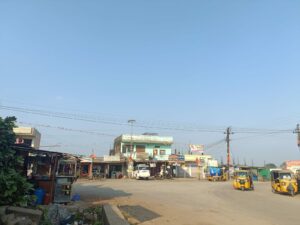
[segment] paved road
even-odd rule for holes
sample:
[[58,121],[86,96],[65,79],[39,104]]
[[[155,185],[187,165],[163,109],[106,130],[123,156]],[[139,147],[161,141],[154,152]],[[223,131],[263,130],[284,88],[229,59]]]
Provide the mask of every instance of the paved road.
[[300,195],[292,197],[277,194],[273,194],[269,183],[255,183],[255,191],[241,191],[233,190],[230,182],[212,182],[193,180],[162,180],[158,181],[152,180],[147,181],[125,180],[83,181],[77,182],[74,187],[74,192],[79,193],[83,201],[90,201],[96,203],[101,203],[108,202],[119,205],[138,205],[150,210],[161,216],[139,223],[143,225],[151,224],[166,225],[212,225],[216,224],[229,225],[237,224],[250,225],[300,225]]

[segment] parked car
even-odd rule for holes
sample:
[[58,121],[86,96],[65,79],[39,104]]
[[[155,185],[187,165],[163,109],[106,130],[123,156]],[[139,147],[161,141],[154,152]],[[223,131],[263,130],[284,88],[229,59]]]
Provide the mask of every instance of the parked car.
[[150,170],[148,165],[142,164],[140,164],[136,166],[134,170],[133,177],[137,179],[149,179],[150,175]]

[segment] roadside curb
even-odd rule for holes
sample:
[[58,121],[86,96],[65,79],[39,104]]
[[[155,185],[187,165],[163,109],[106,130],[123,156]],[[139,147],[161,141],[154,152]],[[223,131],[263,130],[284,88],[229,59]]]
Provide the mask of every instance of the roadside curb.
[[120,210],[119,210],[117,206],[112,205],[108,204],[105,204],[103,207],[103,219],[104,225],[130,225],[125,219],[123,215]]

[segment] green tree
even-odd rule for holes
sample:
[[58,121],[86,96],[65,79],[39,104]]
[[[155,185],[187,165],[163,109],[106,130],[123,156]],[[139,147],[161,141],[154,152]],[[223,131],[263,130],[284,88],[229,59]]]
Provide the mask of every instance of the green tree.
[[269,169],[276,168],[278,167],[273,163],[268,163],[264,166]]
[[4,119],[0,117],[0,188],[1,192],[0,197],[0,205],[15,205],[26,206],[31,200],[32,202],[32,197],[29,195],[32,190],[32,184],[28,183],[26,177],[23,176],[21,172],[18,168],[22,168],[23,164],[23,160],[22,157],[16,155],[16,151],[13,150],[13,146],[15,142],[15,135],[12,129],[15,127],[16,117],[8,117]]

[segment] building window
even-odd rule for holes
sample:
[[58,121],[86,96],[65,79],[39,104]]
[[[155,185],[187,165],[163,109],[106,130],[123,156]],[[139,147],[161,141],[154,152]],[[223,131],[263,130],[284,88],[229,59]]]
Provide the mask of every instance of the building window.
[[153,156],[156,156],[158,154],[158,150],[157,149],[153,149]]
[[161,147],[156,145],[155,148],[159,148]]
[[166,151],[164,150],[160,150],[160,155],[165,155],[166,153]]
[[23,139],[23,141],[24,145],[29,146],[33,145],[32,144],[32,140],[30,139]]
[[123,145],[122,148],[122,153],[125,153],[130,152],[130,145]]

